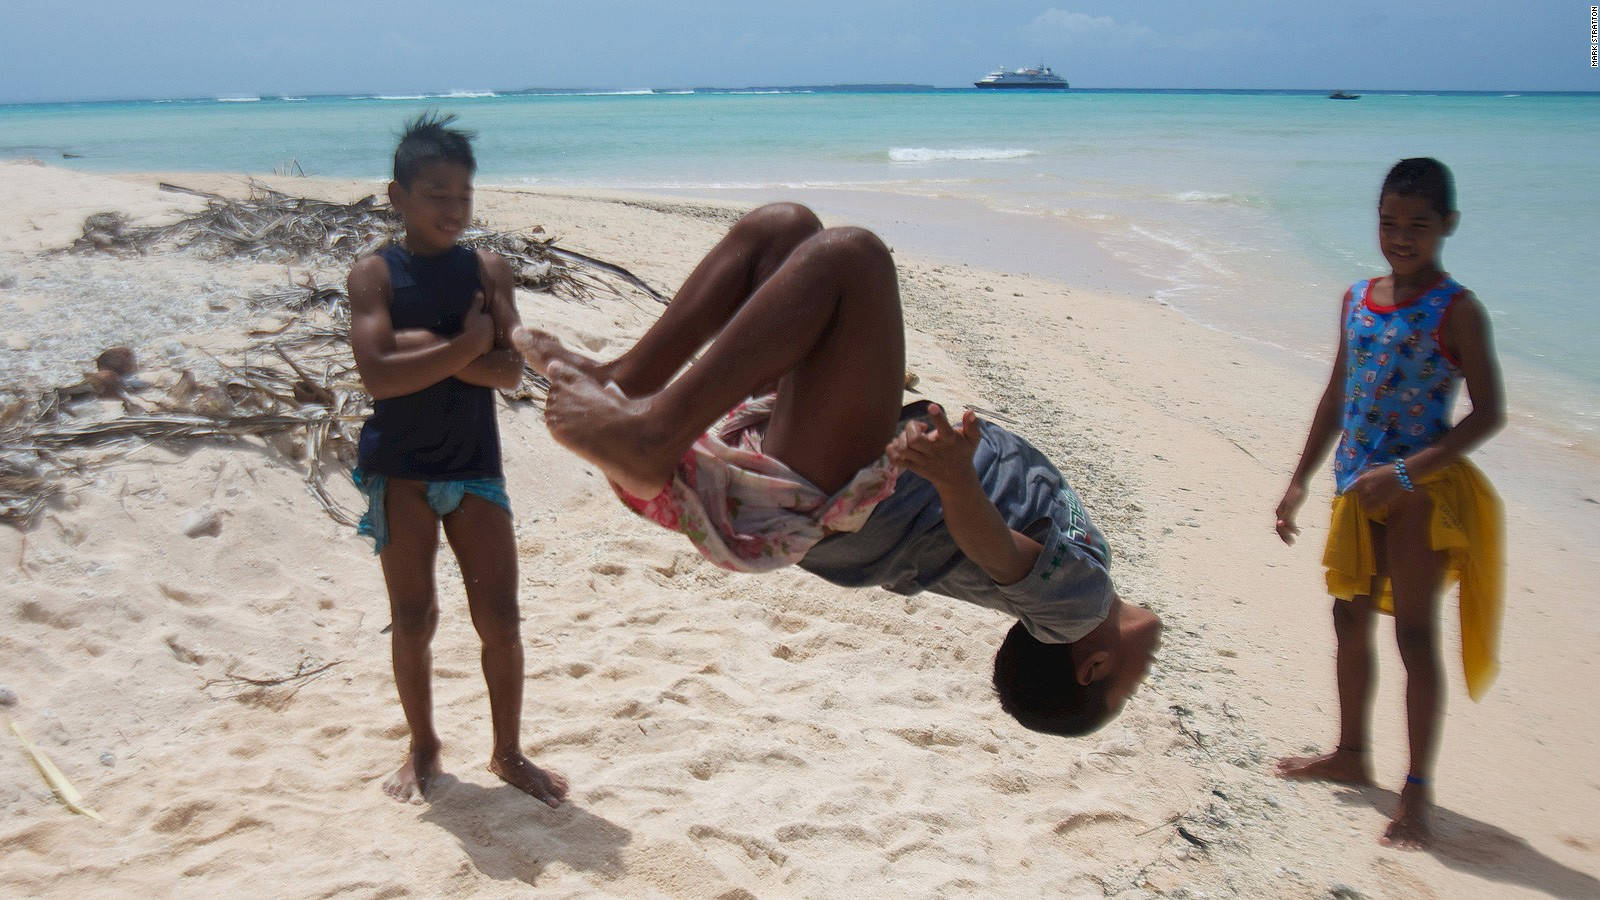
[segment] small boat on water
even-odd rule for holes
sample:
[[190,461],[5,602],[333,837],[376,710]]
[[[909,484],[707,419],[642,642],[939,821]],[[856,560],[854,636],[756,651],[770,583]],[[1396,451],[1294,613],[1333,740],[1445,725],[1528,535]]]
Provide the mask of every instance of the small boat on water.
[[1348,93],[1342,90],[1337,90],[1332,92],[1328,95],[1328,99],[1341,100],[1353,100],[1360,99],[1361,95]]
[[1010,70],[1000,67],[974,83],[975,87],[983,89],[1046,89],[1063,90],[1069,87],[1067,80],[1054,73],[1050,67],[1041,64]]

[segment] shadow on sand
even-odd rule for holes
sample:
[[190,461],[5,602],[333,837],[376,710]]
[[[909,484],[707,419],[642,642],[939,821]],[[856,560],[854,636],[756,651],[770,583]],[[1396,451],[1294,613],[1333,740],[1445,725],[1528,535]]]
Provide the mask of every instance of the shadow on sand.
[[[1436,806],[1434,812],[1435,845],[1425,850],[1445,865],[1488,881],[1519,885],[1560,898],[1600,898],[1600,880],[1589,874],[1562,864],[1538,851],[1525,840],[1497,826]],[[1386,816],[1392,816],[1398,808],[1398,792],[1376,787],[1341,787],[1336,796],[1341,803],[1369,805]]]
[[444,774],[430,788],[429,807],[420,817],[453,833],[478,870],[495,880],[518,880],[534,886],[548,864],[558,861],[574,869],[593,873],[608,881],[620,877],[624,870],[621,851],[632,839],[632,832],[580,808],[571,800],[554,810],[507,784],[488,788]]

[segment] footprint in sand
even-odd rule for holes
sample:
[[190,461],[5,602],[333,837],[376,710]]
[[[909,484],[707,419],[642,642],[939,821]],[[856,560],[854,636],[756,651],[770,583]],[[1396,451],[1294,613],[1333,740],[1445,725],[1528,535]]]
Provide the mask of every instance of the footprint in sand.
[[799,617],[780,613],[772,616],[768,623],[773,629],[793,634],[803,630],[809,626],[810,622],[806,619]]
[[1028,778],[1022,775],[1012,772],[991,774],[984,779],[988,785],[999,793],[1013,795],[1029,793],[1032,788]]
[[825,842],[824,846],[834,843],[835,839],[842,839],[847,842],[859,846],[874,847],[881,846],[882,838],[864,827],[856,824],[829,826],[820,826],[809,823],[796,823],[778,828],[774,836],[781,843],[793,843],[820,839]]
[[703,677],[689,676],[680,679],[672,684],[667,691],[662,692],[661,697],[715,712],[738,712],[748,708],[749,704],[733,697]]
[[68,611],[54,608],[50,605],[38,600],[27,600],[17,606],[17,617],[29,623],[48,625],[60,629],[72,629],[81,625],[81,619]]
[[688,831],[689,837],[702,846],[709,842],[716,841],[725,843],[741,851],[752,861],[759,861],[763,859],[780,866],[787,862],[787,854],[772,845],[753,836],[738,833],[707,825],[694,825]]
[[201,665],[206,661],[206,657],[181,643],[176,635],[170,635],[165,638],[166,645],[178,661],[197,666]]
[[652,712],[648,707],[636,700],[631,700],[612,711],[611,716],[617,719],[644,719],[652,716]]
[[151,826],[152,830],[161,833],[173,833],[187,828],[199,817],[215,808],[213,803],[206,801],[190,801],[170,808],[164,811]]
[[1052,830],[1056,835],[1064,836],[1093,826],[1135,821],[1131,817],[1125,814],[1112,811],[1087,811],[1072,814],[1063,819],[1054,826]]
[[759,755],[759,761],[771,765],[781,764],[798,769],[809,768],[810,764],[807,760],[795,754],[785,750],[777,749]]
[[176,586],[158,582],[156,586],[161,593],[168,598],[184,606],[203,606],[212,602],[213,598],[205,594],[192,591]]
[[721,771],[724,767],[725,759],[720,757],[706,757],[689,762],[686,768],[695,779],[703,781],[709,780]]
[[936,746],[955,747],[973,743],[971,738],[949,730],[936,728],[905,728],[903,729],[891,729],[891,733],[913,745],[925,748]]

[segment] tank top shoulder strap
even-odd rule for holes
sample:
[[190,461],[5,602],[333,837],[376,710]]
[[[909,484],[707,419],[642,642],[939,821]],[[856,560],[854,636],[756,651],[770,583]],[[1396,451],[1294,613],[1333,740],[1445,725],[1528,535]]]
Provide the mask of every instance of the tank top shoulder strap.
[[1347,291],[1342,302],[1342,320],[1346,320],[1355,309],[1363,305],[1370,289],[1371,279],[1364,279],[1353,284]]
[[409,256],[408,252],[397,243],[388,243],[378,249],[377,254],[384,260],[392,288],[399,288],[409,283],[409,278],[406,272],[406,263]]

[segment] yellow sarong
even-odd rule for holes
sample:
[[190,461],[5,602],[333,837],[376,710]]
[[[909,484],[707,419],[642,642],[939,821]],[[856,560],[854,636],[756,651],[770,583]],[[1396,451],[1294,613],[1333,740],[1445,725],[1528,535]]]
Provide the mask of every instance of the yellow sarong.
[[[1481,699],[1499,671],[1497,651],[1504,596],[1504,546],[1502,505],[1492,486],[1479,470],[1464,458],[1415,481],[1417,488],[1427,492],[1432,502],[1431,548],[1447,552],[1443,588],[1459,580],[1459,612],[1463,668],[1469,694],[1474,701]],[[1329,594],[1345,600],[1373,593],[1376,565],[1369,521],[1384,523],[1388,511],[1372,514],[1364,510],[1352,492],[1333,498],[1331,526],[1323,560]],[[1382,612],[1393,615],[1392,592],[1387,576],[1376,587],[1375,606]]]

